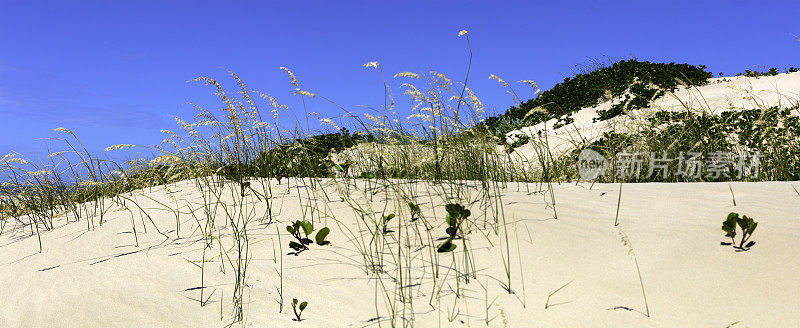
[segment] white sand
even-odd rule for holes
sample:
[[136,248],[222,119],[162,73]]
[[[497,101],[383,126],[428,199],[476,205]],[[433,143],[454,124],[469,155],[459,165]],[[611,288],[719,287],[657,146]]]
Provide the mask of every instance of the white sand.
[[[459,314],[452,323],[447,318],[454,305],[452,294],[444,292],[437,310],[428,305],[430,285],[415,289],[414,318],[415,327],[484,327],[487,309],[491,327],[502,327],[505,314],[509,327],[724,327],[739,321],[734,327],[800,327],[800,258],[800,198],[787,182],[761,183],[731,183],[738,206],[733,206],[727,183],[623,184],[619,227],[613,226],[619,184],[563,184],[554,186],[559,220],[555,220],[543,193],[533,192],[537,187],[513,184],[503,190],[503,201],[509,229],[513,296],[500,287],[506,280],[501,254],[506,254],[502,228],[499,235],[487,229],[488,239],[475,230],[470,236],[479,278],[463,286],[467,295],[455,303]],[[233,275],[228,264],[223,275],[218,258],[205,264],[206,296],[213,291],[209,304],[202,308],[199,303],[200,290],[187,290],[200,285],[200,268],[193,263],[203,256],[196,220],[187,214],[181,215],[181,240],[176,238],[173,212],[148,209],[156,224],[171,237],[167,241],[148,222],[146,234],[140,218],[136,217],[139,246],[134,246],[130,215],[113,205],[104,223],[87,232],[87,220],[65,224],[63,218],[56,219],[58,228],[42,234],[44,251],[39,254],[37,238],[9,227],[0,238],[0,327],[221,327],[230,323]],[[362,271],[361,256],[342,227],[357,231],[355,213],[334,195],[326,208],[342,222],[341,228],[329,219],[331,246],[315,246],[298,256],[283,256],[285,309],[280,314],[278,300],[280,254],[275,238],[276,224],[251,224],[252,259],[248,272],[245,313],[248,327],[352,327],[377,326],[375,281]],[[720,245],[725,239],[719,225],[731,210],[753,217],[760,223],[752,239],[756,244],[747,252]],[[200,202],[200,193],[189,181],[170,186],[172,199],[161,187],[144,193],[174,207],[173,199]],[[275,203],[283,205],[277,218],[282,221],[300,218],[298,188],[287,194],[280,192]],[[634,263],[618,235],[620,228],[630,237],[641,269],[652,317],[644,316],[645,307]],[[441,192],[419,187],[419,195],[431,194],[436,207],[422,203],[426,216],[441,224],[444,211]],[[310,302],[301,322],[294,322],[288,303],[293,296]],[[326,207],[323,195],[303,194],[304,204],[315,198],[317,207]],[[549,291],[573,281],[551,298],[551,308],[543,309]],[[378,301],[381,315],[387,315],[383,292],[379,287]],[[282,223],[277,225],[284,245],[289,242]],[[156,207],[154,203],[137,196],[143,208]],[[472,207],[475,220],[487,219],[478,208]],[[208,257],[218,256],[219,248],[215,244]],[[448,265],[451,255],[441,256],[443,265]],[[443,229],[440,225],[431,232],[441,235]],[[223,243],[229,248],[230,238],[223,235]],[[274,190],[285,191],[285,183]],[[381,204],[379,193],[373,203]]]

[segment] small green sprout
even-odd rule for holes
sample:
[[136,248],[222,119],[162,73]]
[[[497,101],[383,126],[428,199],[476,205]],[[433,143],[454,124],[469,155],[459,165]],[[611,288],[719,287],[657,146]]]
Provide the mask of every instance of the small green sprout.
[[[298,300],[294,297],[292,301],[292,306],[294,313],[296,317],[296,321],[302,321],[301,317],[302,313],[307,306],[308,303],[305,301],[301,303],[300,302],[298,307]],[[299,311],[298,313],[298,309],[299,307]]]
[[751,218],[745,215],[740,217],[738,213],[731,212],[722,225],[722,229],[726,234],[726,236],[731,238],[731,244],[735,246],[735,237],[737,236],[736,227],[738,226],[742,231],[738,247],[734,246],[735,247],[742,250],[746,250],[752,243],[747,243],[756,228],[758,224]]
[[251,183],[245,181],[240,183],[241,195],[243,198],[244,196],[245,198],[247,189],[250,188]]
[[325,239],[330,232],[330,229],[327,227],[323,227],[323,228],[319,230],[315,236],[315,240],[317,244],[321,246],[329,244],[330,242],[325,240]]
[[461,204],[449,204],[445,206],[447,213],[446,218],[447,226],[446,231],[449,236],[447,240],[438,247],[437,251],[440,253],[446,253],[455,250],[456,245],[451,242],[458,237],[458,234],[461,229],[461,225],[471,214],[470,210],[466,209]]
[[389,232],[388,227],[388,222],[396,216],[394,215],[396,214],[393,213],[383,216],[382,222],[383,228],[383,233],[385,234]]
[[408,205],[410,209],[411,213],[411,221],[413,221],[417,219],[421,216],[421,211],[420,206],[412,202],[409,202]]

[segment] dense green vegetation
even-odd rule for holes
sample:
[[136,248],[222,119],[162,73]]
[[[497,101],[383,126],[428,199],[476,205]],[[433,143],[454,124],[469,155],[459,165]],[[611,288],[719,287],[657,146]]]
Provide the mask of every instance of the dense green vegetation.
[[601,119],[607,119],[621,114],[626,110],[644,107],[651,101],[681,84],[688,85],[704,85],[712,74],[705,71],[705,65],[695,66],[687,64],[663,63],[656,63],[631,59],[617,62],[607,67],[600,67],[588,73],[580,74],[566,79],[549,90],[542,92],[537,98],[531,99],[509,109],[506,113],[485,119],[485,127],[499,135],[508,132],[513,129],[546,121],[556,117],[559,121],[557,126],[568,124],[573,121],[569,116],[582,108],[594,106],[604,99],[625,97],[623,101],[614,105],[610,111],[601,113]]
[[736,76],[754,77],[769,76],[774,76],[783,73],[792,73],[800,71],[800,68],[791,67],[785,69],[781,72],[778,68],[773,67],[762,71],[756,70],[745,70],[745,72],[736,74]]
[[[677,161],[670,164],[667,177],[657,174],[647,177],[642,176],[631,179],[606,177],[604,181],[648,182],[653,181],[737,181],[800,180],[800,118],[796,114],[798,107],[783,108],[777,107],[762,109],[731,110],[715,115],[706,113],[680,112],[656,112],[638,133],[625,133],[607,132],[600,138],[590,143],[589,147],[612,159],[612,169],[618,163],[614,162],[616,155],[622,153],[666,154],[670,158],[677,158],[682,151],[686,157],[690,153],[701,153],[706,157],[701,160],[709,160],[710,154],[729,153],[733,156],[724,159],[725,173],[719,177],[704,169],[693,176],[679,176],[674,174],[677,169]],[[738,176],[736,167],[739,153],[753,154],[759,153],[758,177],[747,175]],[[650,163],[649,157],[642,161],[642,170],[647,173]],[[572,161],[577,156],[575,152],[564,160]]]
[[347,128],[343,128],[338,132],[315,135],[280,144],[261,152],[252,162],[233,164],[228,163],[223,166],[221,172],[228,179],[237,181],[247,177],[266,177],[282,179],[288,177],[325,177],[333,175],[334,163],[328,158],[331,152],[339,152],[354,146],[359,142],[374,141],[374,136],[358,132],[352,133]]

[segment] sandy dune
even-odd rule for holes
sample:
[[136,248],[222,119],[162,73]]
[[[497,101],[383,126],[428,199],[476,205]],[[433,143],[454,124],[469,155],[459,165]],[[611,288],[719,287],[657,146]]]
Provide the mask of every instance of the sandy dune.
[[[425,254],[409,262],[414,301],[413,310],[395,303],[396,325],[412,324],[417,327],[485,327],[518,327],[725,327],[739,321],[734,327],[800,327],[800,260],[796,254],[800,247],[800,198],[788,182],[731,183],[737,205],[733,206],[728,183],[623,184],[619,225],[614,227],[618,184],[555,184],[557,220],[546,196],[535,184],[508,184],[501,191],[510,248],[506,250],[505,229],[480,231],[481,222],[493,220],[492,211],[483,211],[479,201],[472,206],[476,229],[469,234],[477,275],[457,286],[453,274],[441,269],[440,297],[432,298],[434,287]],[[136,198],[167,238],[158,233],[148,220],[111,204],[102,226],[94,216],[94,229],[87,229],[87,220],[66,223],[64,217],[56,219],[57,229],[42,233],[43,252],[39,254],[37,238],[10,223],[0,240],[0,327],[219,327],[231,324],[232,267],[219,259],[219,245],[209,248],[203,277],[208,304],[200,306],[202,235],[197,228],[202,219],[201,196],[193,181],[136,192]],[[288,194],[285,183],[274,187],[275,221],[254,219],[250,227],[251,261],[247,273],[245,325],[255,327],[347,327],[390,326],[388,299],[395,299],[391,267],[380,281],[365,272],[361,254],[350,237],[365,233],[350,205],[340,200],[332,180],[324,180],[326,194],[293,184]],[[290,255],[285,225],[312,206],[322,212],[316,224],[331,226],[331,246],[314,246],[298,255]],[[755,218],[759,223],[751,250],[742,253],[720,243],[726,240],[719,225],[732,210]],[[435,225],[430,233],[442,235],[446,189],[421,183],[414,186],[426,220]],[[645,317],[645,306],[634,262],[619,237],[620,229],[629,237],[640,267],[651,316]],[[288,302],[294,297],[310,302],[301,322],[294,322]],[[426,231],[420,220],[410,223],[407,214],[400,214],[393,236],[403,236],[414,223]],[[169,206],[182,205],[180,232],[176,232],[176,216],[144,197],[145,194]],[[464,255],[460,245],[454,255],[438,256],[443,269]],[[504,288],[507,284],[503,257],[510,253],[511,295]],[[284,312],[279,307],[280,267],[283,263]],[[372,200],[373,208],[383,209],[385,193],[377,193]],[[220,228],[222,247],[230,247],[229,228]],[[550,308],[543,308],[549,291],[572,282],[550,298]],[[248,196],[256,213],[266,213],[263,204]],[[479,199],[479,192],[473,187],[462,197]],[[407,251],[429,254],[430,245]],[[131,229],[132,217],[137,230],[138,247]],[[199,220],[188,214],[191,205]],[[460,289],[461,297],[455,299],[453,292]],[[282,231],[280,246],[275,232]],[[387,248],[388,257],[397,255]]]
[[[540,132],[546,131],[551,152],[556,156],[575,149],[584,139],[590,142],[598,138],[608,131],[623,132],[634,131],[642,124],[640,119],[656,111],[684,111],[688,108],[695,112],[718,113],[728,110],[767,108],[775,106],[790,107],[800,103],[800,72],[772,76],[754,77],[741,76],[714,78],[710,79],[707,85],[688,88],[682,87],[655,100],[650,107],[633,111],[606,121],[593,122],[599,110],[607,110],[620,99],[603,102],[596,106],[582,109],[572,115],[574,123],[554,130],[555,119],[508,133],[508,141],[513,142],[518,135],[536,136]],[[528,144],[515,149],[514,154],[523,159],[532,160],[537,158],[534,144]]]

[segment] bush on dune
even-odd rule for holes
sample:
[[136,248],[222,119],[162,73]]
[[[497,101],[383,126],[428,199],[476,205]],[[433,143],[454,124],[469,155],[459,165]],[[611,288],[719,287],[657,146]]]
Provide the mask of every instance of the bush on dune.
[[[681,84],[692,86],[705,84],[712,74],[705,71],[705,65],[695,66],[687,64],[659,63],[631,59],[617,62],[610,66],[598,68],[591,72],[567,78],[550,89],[541,93],[537,98],[531,99],[511,108],[506,113],[485,119],[485,125],[489,130],[497,132],[504,122],[513,121],[521,121],[516,128],[527,125],[532,125],[555,118],[559,119],[558,125],[568,124],[572,121],[569,116],[582,108],[597,105],[600,101],[609,97],[613,98],[625,96],[625,100],[619,104],[626,104],[629,109],[644,107],[651,101],[663,94],[664,90],[672,90]],[[622,113],[623,105],[619,105],[606,113],[601,113],[601,119],[611,118]],[[541,107],[545,110],[533,110]]]

